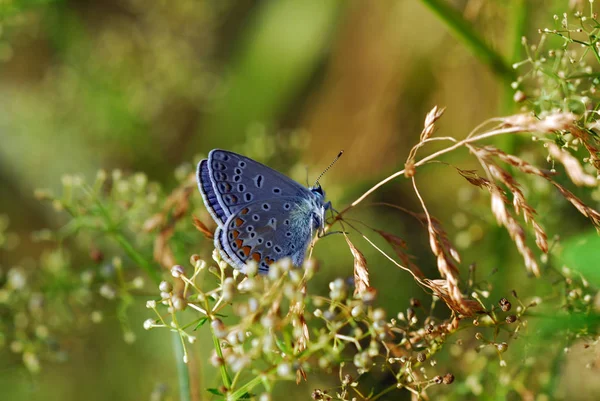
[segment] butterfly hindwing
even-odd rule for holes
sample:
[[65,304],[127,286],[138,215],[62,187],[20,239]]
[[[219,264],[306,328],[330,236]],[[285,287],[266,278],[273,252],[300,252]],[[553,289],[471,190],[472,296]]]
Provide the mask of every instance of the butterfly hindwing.
[[220,225],[224,224],[228,216],[221,207],[217,199],[218,195],[213,186],[208,167],[208,160],[204,159],[199,163],[197,172],[198,184],[199,189],[205,204],[209,212],[215,221]]
[[[206,169],[214,191],[216,199],[225,216],[229,217],[251,203],[286,196],[296,196],[305,197],[311,194],[309,190],[284,175],[256,161],[235,153],[218,149],[210,151],[207,161]],[[209,185],[204,183],[205,179],[203,170],[199,168],[199,178],[201,182],[201,190]],[[214,208],[215,213],[223,223],[224,221],[218,211]]]
[[223,228],[216,233],[215,244],[224,255],[226,261],[243,271],[247,262],[253,260],[258,263],[259,271],[264,272],[268,271],[268,266],[275,261],[290,256],[294,265],[298,266],[302,265],[307,248],[312,238],[312,232],[311,219],[312,207],[304,198],[289,196],[259,201],[248,204],[227,219]]

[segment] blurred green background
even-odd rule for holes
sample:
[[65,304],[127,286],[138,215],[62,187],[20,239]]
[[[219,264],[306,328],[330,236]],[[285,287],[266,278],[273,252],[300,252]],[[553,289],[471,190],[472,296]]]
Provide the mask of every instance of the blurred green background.
[[[403,167],[410,146],[417,142],[425,115],[435,104],[448,108],[438,127],[442,135],[463,136],[485,119],[518,111],[512,100],[511,73],[493,64],[458,36],[435,12],[438,1],[283,0],[279,1],[236,0],[82,0],[0,0],[0,213],[9,216],[11,230],[20,235],[20,244],[11,252],[0,253],[3,268],[38,255],[40,246],[29,241],[29,231],[57,225],[56,213],[33,199],[34,188],[60,188],[63,173],[82,173],[91,179],[97,170],[119,168],[127,172],[142,171],[168,189],[177,184],[173,172],[178,166],[192,163],[215,147],[241,152],[302,181],[315,178],[342,148],[346,154],[321,182],[339,211],[379,180]],[[73,333],[66,362],[45,364],[40,375],[32,376],[21,366],[0,362],[0,387],[2,400],[147,400],[162,382],[171,396],[178,394],[170,335],[158,331],[144,332],[140,324],[148,317],[142,298],[130,318],[138,339],[132,346],[124,343],[117,320],[108,316],[101,325]],[[535,288],[541,297],[551,286],[529,278],[505,231],[487,228],[491,219],[485,197],[472,189],[449,167],[436,165],[424,167],[417,180],[432,213],[443,221],[460,249],[467,264],[477,260],[479,275],[500,284],[491,299],[504,297],[514,287],[525,293]],[[551,24],[553,14],[569,11],[564,1],[470,0],[451,4],[509,64],[522,60],[521,35],[537,38],[537,29]],[[379,292],[379,303],[393,315],[404,309],[410,296],[424,296],[413,280],[356,238],[356,243],[369,260],[373,283]],[[369,225],[395,233],[409,241],[409,247],[428,277],[439,277],[423,229],[412,219],[384,208],[362,208],[351,215]],[[589,231],[589,224],[540,182],[532,201],[549,232],[571,237]],[[351,275],[352,257],[341,235],[320,240],[315,253],[324,266],[313,286],[324,289],[331,278]],[[371,200],[390,202],[418,211],[420,207],[408,183],[401,180],[383,187]],[[215,372],[206,364],[208,339],[201,339],[194,349],[203,366],[196,373],[212,384]],[[313,382],[292,388],[298,399],[309,399],[311,389],[328,378],[312,377]],[[568,377],[578,369],[565,363],[564,380],[556,385],[564,391],[582,386]],[[445,158],[463,168],[476,167],[464,150]],[[208,256],[211,244],[198,233],[198,252]],[[580,399],[596,399],[592,390],[579,392]],[[516,151],[522,144],[511,141],[499,143]],[[562,213],[543,214],[558,207]],[[279,394],[290,394],[282,385]]]

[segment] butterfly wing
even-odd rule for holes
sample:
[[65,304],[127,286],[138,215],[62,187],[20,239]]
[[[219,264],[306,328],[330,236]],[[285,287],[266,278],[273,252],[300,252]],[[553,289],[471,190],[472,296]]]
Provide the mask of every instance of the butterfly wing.
[[198,167],[198,183],[205,202],[213,217],[219,225],[223,225],[227,219],[251,203],[269,199],[287,196],[307,197],[311,194],[309,190],[286,176],[256,161],[235,153],[214,148],[209,154],[208,159],[201,161]]
[[244,272],[246,263],[252,260],[257,261],[260,272],[267,273],[270,263],[289,256],[295,266],[301,266],[308,246],[313,236],[312,216],[314,212],[314,206],[305,198],[290,196],[285,196],[266,200],[253,202],[242,207],[239,211],[228,218],[224,226],[219,228],[215,234],[215,247],[220,250],[223,257],[228,263]]
[[213,218],[220,226],[225,223],[228,216],[221,207],[217,199],[217,194],[213,186],[208,166],[208,160],[204,159],[199,163],[197,173],[199,189],[204,202],[209,212]]

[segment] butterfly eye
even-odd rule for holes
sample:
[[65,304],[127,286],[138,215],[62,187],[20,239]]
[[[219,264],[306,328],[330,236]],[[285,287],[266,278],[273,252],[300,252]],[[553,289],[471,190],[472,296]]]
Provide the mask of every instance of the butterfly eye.
[[322,197],[324,197],[324,192],[322,188],[318,183],[317,186],[311,189],[311,192]]

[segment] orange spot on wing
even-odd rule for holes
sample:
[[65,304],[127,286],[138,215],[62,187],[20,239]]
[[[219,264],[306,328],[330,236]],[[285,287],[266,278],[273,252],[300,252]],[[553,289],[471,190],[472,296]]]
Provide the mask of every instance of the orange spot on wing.
[[234,195],[230,195],[231,199],[230,197],[232,203],[234,203],[234,204],[238,202],[238,198]]
[[244,220],[240,218],[236,218],[235,221],[235,223],[237,227],[241,226],[245,222]]
[[243,215],[245,215],[249,212],[249,208],[245,208],[243,209],[242,209],[240,213]]
[[267,264],[268,265],[272,265],[270,264],[274,263],[274,259],[272,259],[268,257],[266,257],[265,260]]
[[232,230],[232,234],[235,240],[236,239],[237,239],[240,234],[241,233],[237,230]]
[[254,252],[252,255],[252,259],[258,263],[259,262],[261,258],[261,254],[258,252]]
[[238,248],[242,246],[243,245],[243,241],[240,239],[236,239],[235,242],[237,244]]
[[249,256],[251,251],[251,247],[249,246],[245,246],[241,248],[247,258]]

